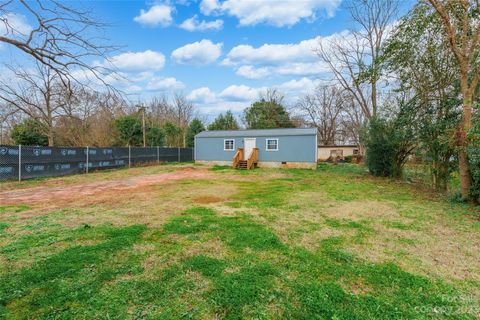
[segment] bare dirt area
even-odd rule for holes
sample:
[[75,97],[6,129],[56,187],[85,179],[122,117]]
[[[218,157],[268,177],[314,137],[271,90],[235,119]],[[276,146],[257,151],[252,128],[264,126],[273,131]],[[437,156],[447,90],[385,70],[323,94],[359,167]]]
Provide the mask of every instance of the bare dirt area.
[[70,202],[79,199],[84,199],[90,197],[98,197],[105,193],[117,192],[130,192],[141,191],[148,187],[156,185],[163,184],[173,181],[185,179],[200,179],[208,177],[213,174],[204,168],[184,167],[172,172],[160,173],[147,175],[133,176],[124,178],[105,181],[82,183],[71,185],[64,185],[49,187],[42,186],[17,190],[0,191],[0,204],[5,205],[32,204],[49,203],[61,203]]

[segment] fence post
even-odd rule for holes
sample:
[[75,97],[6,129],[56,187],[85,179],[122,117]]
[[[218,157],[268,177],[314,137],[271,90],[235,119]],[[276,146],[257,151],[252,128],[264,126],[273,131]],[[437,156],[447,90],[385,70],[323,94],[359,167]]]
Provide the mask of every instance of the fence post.
[[157,146],[157,163],[160,163],[159,154],[159,146]]
[[87,146],[86,149],[86,172],[88,175],[89,169],[89,146]]
[[128,149],[128,163],[130,169],[131,166],[131,147],[129,144]]
[[19,150],[18,155],[18,181],[21,181],[22,167],[21,169],[22,164],[21,157],[22,152],[22,148],[20,144],[18,147],[18,152]]
[[180,162],[180,147],[178,147],[178,162]]

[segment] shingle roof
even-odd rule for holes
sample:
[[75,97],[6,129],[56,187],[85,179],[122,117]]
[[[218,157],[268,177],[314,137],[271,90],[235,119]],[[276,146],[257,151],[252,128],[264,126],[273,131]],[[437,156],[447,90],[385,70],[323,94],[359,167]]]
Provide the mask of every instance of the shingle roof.
[[310,135],[316,135],[318,129],[314,128],[280,128],[276,129],[264,129],[242,130],[231,130],[225,131],[221,130],[215,131],[204,131],[196,135],[196,137],[206,137],[204,138],[213,137],[244,137],[267,136],[287,136]]

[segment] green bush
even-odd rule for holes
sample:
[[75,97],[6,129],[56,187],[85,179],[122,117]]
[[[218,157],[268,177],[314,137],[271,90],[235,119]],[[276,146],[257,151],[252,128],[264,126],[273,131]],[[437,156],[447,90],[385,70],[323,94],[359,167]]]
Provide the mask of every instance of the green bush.
[[12,140],[17,144],[32,146],[48,146],[48,138],[46,134],[45,134],[48,130],[45,124],[35,119],[29,118],[18,124],[14,125],[11,135]]
[[367,149],[366,154],[366,164],[371,174],[376,176],[393,177],[399,177],[402,175],[403,167],[408,157],[414,149],[415,135],[412,126],[412,122],[410,118],[410,114],[403,110],[394,118],[389,120],[378,118],[372,118],[365,133],[363,138]]
[[352,160],[354,156],[352,155],[348,155],[344,157],[344,161],[347,163],[352,163]]
[[395,147],[393,143],[392,134],[387,121],[380,119],[372,119],[369,124],[365,137],[365,143],[367,148],[366,153],[366,164],[371,174],[375,176],[390,176],[394,175],[394,169],[393,165],[395,157]]
[[475,199],[480,203],[480,115],[478,112],[473,120],[473,126],[469,134],[470,145],[467,149],[472,177],[471,196]]

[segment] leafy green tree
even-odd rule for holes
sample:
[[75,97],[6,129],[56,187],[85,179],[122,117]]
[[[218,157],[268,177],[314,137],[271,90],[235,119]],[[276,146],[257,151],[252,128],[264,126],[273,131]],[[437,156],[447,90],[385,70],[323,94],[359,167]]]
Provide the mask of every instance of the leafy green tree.
[[404,101],[398,101],[399,107],[399,111],[389,119],[375,117],[370,120],[368,127],[364,135],[363,140],[367,149],[366,156],[366,163],[371,173],[376,176],[381,176],[400,177],[403,172],[403,167],[409,156],[416,147],[417,133],[415,126],[415,118],[414,105]]
[[31,118],[29,118],[20,123],[15,125],[11,133],[11,137],[13,141],[17,144],[25,145],[30,146],[48,146],[48,137],[46,133],[48,130],[46,126],[41,122]]
[[235,130],[239,129],[239,125],[232,112],[230,110],[225,113],[225,115],[221,114],[217,116],[217,117],[212,123],[208,125],[208,130]]
[[147,146],[163,146],[165,143],[165,134],[163,129],[159,127],[153,126],[147,128],[146,133],[146,142]]
[[171,122],[166,122],[163,128],[164,132],[165,132],[166,144],[170,147],[176,147],[181,146],[183,141],[182,132],[181,128]]
[[[473,125],[471,131],[470,129],[469,138],[470,144],[468,148],[468,155],[470,163],[470,167],[472,168],[472,178],[471,195],[474,200],[478,203],[480,203],[480,113],[478,109],[473,119]],[[480,100],[480,96],[478,99]],[[478,105],[480,106],[480,102]]]
[[473,114],[476,97],[478,97],[480,81],[480,1],[456,0],[428,0],[432,12],[431,16],[437,16],[442,26],[443,42],[447,45],[450,52],[455,60],[457,68],[457,78],[460,83],[460,95],[462,99],[461,107],[462,111],[461,123],[456,127],[455,138],[458,154],[461,194],[464,199],[469,199],[471,188],[472,179],[471,170],[468,158],[469,141],[467,137],[473,123]]
[[453,134],[460,120],[460,114],[459,110],[461,106],[459,82],[456,63],[443,38],[443,29],[439,16],[432,13],[428,5],[420,2],[409,14],[402,18],[394,33],[389,39],[384,50],[383,61],[389,70],[398,76],[400,81],[399,93],[411,97],[409,103],[416,106],[410,110],[417,116],[419,146],[430,169],[432,184],[437,190],[445,191],[451,174],[457,164],[451,160],[456,151],[453,141]]
[[114,121],[114,126],[118,133],[118,141],[120,145],[129,146],[139,146],[143,145],[143,139],[142,122],[137,116],[133,115],[127,115],[119,118]]
[[255,102],[248,108],[244,112],[244,118],[248,129],[257,129],[280,128],[290,128],[295,127],[289,115],[282,103],[283,98],[274,92],[266,97],[261,98],[259,101]]
[[203,131],[205,131],[205,127],[201,120],[196,118],[190,122],[187,132],[187,137],[186,135],[187,142],[187,146],[190,147],[194,147],[194,139],[195,135]]

